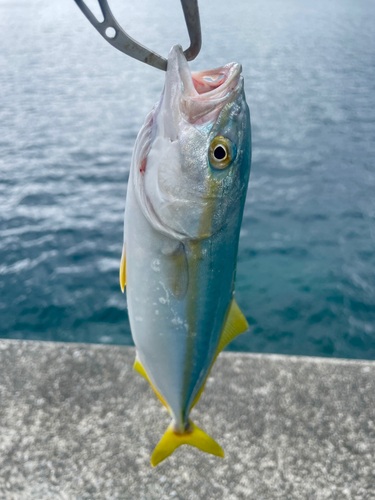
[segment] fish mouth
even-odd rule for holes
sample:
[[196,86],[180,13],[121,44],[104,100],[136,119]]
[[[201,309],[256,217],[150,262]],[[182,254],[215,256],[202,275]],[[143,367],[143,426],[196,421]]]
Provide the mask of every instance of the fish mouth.
[[206,71],[194,72],[191,73],[191,78],[197,94],[194,99],[203,100],[216,99],[228,95],[228,93],[232,93],[240,83],[240,75],[243,67],[238,63],[230,63],[225,66]]
[[166,93],[179,98],[175,104],[179,101],[179,107],[181,112],[190,123],[204,122],[215,119],[227,102],[232,101],[243,88],[243,77],[241,76],[242,68],[241,64],[233,62],[220,67],[205,71],[191,72],[189,65],[186,59],[181,46],[177,45],[171,49],[168,59]]

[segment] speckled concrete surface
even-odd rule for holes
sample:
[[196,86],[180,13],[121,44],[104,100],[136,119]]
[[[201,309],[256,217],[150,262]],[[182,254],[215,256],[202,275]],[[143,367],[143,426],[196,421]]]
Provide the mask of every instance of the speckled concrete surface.
[[220,355],[202,398],[192,415],[194,421],[220,442],[226,453],[226,459],[212,457],[185,445],[154,470],[150,465],[150,455],[169,422],[169,418],[145,381],[131,369],[134,356],[133,348],[0,340],[0,498],[8,500],[47,499],[115,499],[148,500],[181,499],[185,500],[218,499],[233,500],[248,498],[256,500],[285,499],[321,500],[326,499],[375,499],[375,363],[232,353]]

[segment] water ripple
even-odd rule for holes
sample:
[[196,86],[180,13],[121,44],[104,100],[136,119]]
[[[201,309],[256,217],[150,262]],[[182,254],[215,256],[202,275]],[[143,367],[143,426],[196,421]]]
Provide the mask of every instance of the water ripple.
[[[205,41],[200,56],[192,64],[193,69],[219,66],[235,59],[243,64],[245,88],[252,115],[253,163],[241,234],[237,274],[236,297],[251,326],[250,331],[236,339],[230,349],[314,355],[375,358],[375,86],[375,13],[370,0],[357,3],[335,0],[269,2],[240,0],[228,10],[226,3],[209,1],[200,3]],[[118,287],[118,268],[122,245],[123,215],[132,146],[145,116],[160,96],[164,75],[115,51],[96,35],[72,2],[1,2],[0,9],[3,22],[0,56],[0,315],[0,333],[2,337],[131,344],[125,297]],[[124,2],[112,0],[113,7],[121,22],[132,27],[133,36],[164,55],[176,41],[188,45],[179,7],[174,0],[167,0],[168,7],[145,0],[145,9],[152,17],[151,21]]]

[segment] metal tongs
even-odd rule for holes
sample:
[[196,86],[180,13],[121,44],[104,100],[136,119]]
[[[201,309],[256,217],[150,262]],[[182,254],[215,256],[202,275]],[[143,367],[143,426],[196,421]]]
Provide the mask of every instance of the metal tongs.
[[[166,71],[167,67],[167,60],[154,52],[145,47],[133,39],[123,30],[114,17],[109,7],[107,0],[98,0],[104,18],[103,22],[99,22],[85,3],[84,0],[75,0],[76,3],[86,17],[101,35],[114,47],[124,53],[140,61],[162,70]],[[181,0],[181,2],[190,39],[190,47],[184,51],[185,56],[188,61],[195,59],[199,52],[201,47],[201,31],[199,13],[197,0]]]

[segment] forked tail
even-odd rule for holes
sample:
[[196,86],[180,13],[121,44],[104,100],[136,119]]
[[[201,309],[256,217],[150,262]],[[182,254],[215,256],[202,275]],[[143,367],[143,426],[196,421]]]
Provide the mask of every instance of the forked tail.
[[189,427],[187,431],[183,433],[176,433],[173,428],[173,422],[169,426],[153,452],[151,459],[151,465],[155,466],[172,454],[178,447],[184,444],[188,444],[197,448],[203,451],[220,457],[224,457],[224,452],[218,443],[202,430],[189,420]]

